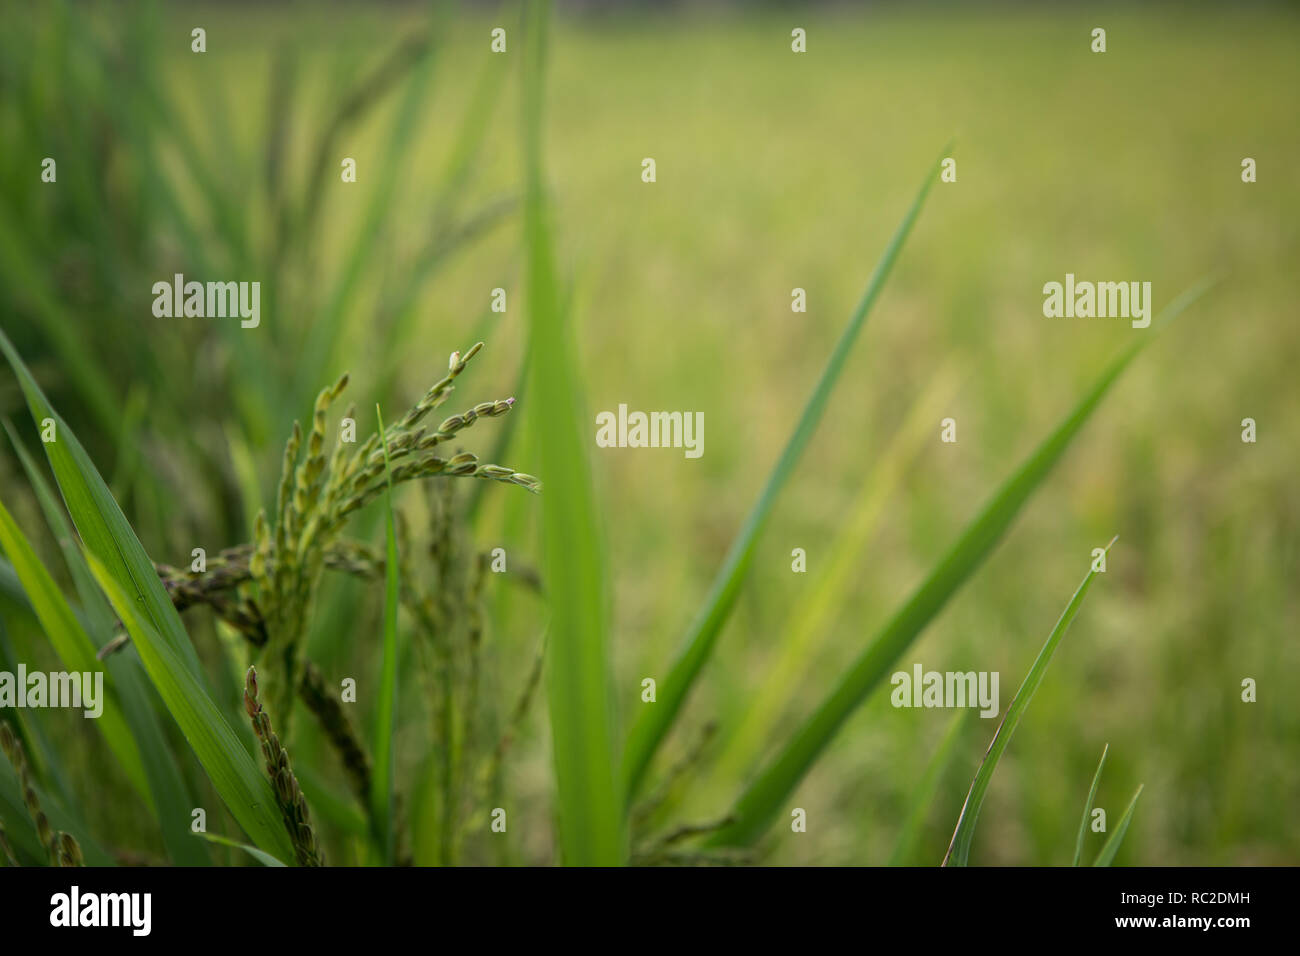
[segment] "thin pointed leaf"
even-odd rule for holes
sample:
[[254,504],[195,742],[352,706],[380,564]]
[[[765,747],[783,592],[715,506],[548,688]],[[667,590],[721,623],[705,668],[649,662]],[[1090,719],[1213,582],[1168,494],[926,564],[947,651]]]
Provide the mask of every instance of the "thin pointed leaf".
[[613,693],[606,618],[608,586],[582,422],[586,421],[575,358],[574,333],[562,307],[547,212],[541,157],[542,103],[548,3],[529,3],[525,23],[524,114],[526,282],[530,361],[529,376],[540,468],[547,487],[542,496],[543,574],[552,611],[547,679],[562,858],[569,865],[621,865],[627,858],[627,842],[622,798],[618,790],[615,748]]
[[964,866],[968,864],[970,849],[983,800],[998,763],[1045,674],[1056,649],[1080,608],[1097,572],[1093,564],[1058,620],[1005,713],[973,780],[958,819],[943,865]]
[[672,725],[727,620],[747,574],[760,535],[780,494],[814,433],[858,335],[884,285],[935,180],[939,165],[937,159],[873,271],[864,293],[834,349],[781,456],[730,549],[670,671],[658,684],[655,706],[643,709],[629,736],[623,763],[623,785],[628,801],[634,798],[651,760]]
[[103,563],[114,579],[122,585],[153,629],[167,644],[179,662],[197,678],[201,673],[196,653],[171,601],[159,580],[155,568],[105,484],[71,429],[51,406],[6,335],[0,330],[0,345],[20,382],[35,423],[39,429],[43,420],[50,419],[56,424],[55,440],[43,444],[68,510],[85,547]]
[[[51,576],[6,508],[0,502],[0,550],[7,554],[46,636],[65,667],[71,672],[86,674],[102,673],[104,669],[96,656],[96,649],[78,621]],[[106,683],[102,712],[95,722],[134,788],[148,800],[149,794],[140,753],[124,722],[117,696],[111,683]]]
[[955,372],[950,366],[937,370],[895,434],[880,451],[859,491],[857,505],[842,517],[829,553],[818,561],[818,570],[808,592],[792,607],[774,645],[779,651],[765,667],[765,676],[749,696],[719,752],[710,763],[718,779],[735,778],[744,779],[803,694],[827,644],[833,639],[833,623],[861,582],[861,561],[868,539],[899,489],[905,486],[906,468],[932,438],[932,423],[943,417],[942,409],[949,404],[955,391]]
[[[189,826],[190,812],[194,804],[154,710],[153,692],[135,660],[126,655],[112,654],[105,662],[127,725],[140,755],[147,787],[146,798],[160,826],[164,843],[173,862],[179,865],[208,865],[212,860],[205,847],[192,841]],[[111,639],[117,621],[93,577],[65,516],[46,481],[6,421],[9,437],[32,486],[48,524],[55,534],[75,583],[86,623],[86,632],[92,648]]]
[[1120,820],[1118,825],[1108,838],[1093,865],[1097,867],[1105,867],[1110,866],[1119,850],[1131,821],[1138,800],[1145,786],[1139,785]]
[[255,844],[281,859],[292,859],[294,853],[270,785],[204,688],[140,612],[126,590],[95,555],[87,553],[87,560],[92,572],[129,633],[145,669],[202,764],[218,795]]
[[22,443],[9,421],[3,423],[12,446],[26,474],[48,525],[54,534],[73,579],[82,612],[86,620],[86,631],[97,648],[105,641],[111,638],[116,619],[86,566],[70,524],[47,481]]
[[[713,835],[710,845],[748,844],[757,839],[774,818],[785,798],[793,791],[850,714],[861,704],[941,608],[988,556],[1034,491],[1038,488],[1123,370],[1146,346],[1151,336],[1145,335],[1126,350],[1109,366],[1082,400],[990,500],[932,572],[865,649],[824,702],[813,713],[779,755],[742,794],[733,812],[737,822]],[[1174,300],[1149,331],[1168,323],[1214,284],[1206,279]]]
[[1071,866],[1079,866],[1082,858],[1082,854],[1090,816],[1093,809],[1096,794],[1108,752],[1108,744],[1105,744],[1087,799],[1077,835],[1075,851]]

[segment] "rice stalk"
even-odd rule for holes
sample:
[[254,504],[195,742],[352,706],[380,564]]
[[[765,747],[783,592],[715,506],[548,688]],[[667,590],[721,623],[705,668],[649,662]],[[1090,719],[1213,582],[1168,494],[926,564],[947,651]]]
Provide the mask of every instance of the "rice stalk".
[[[379,497],[386,488],[385,461],[392,463],[392,484],[438,477],[469,477],[518,485],[536,493],[540,480],[511,468],[480,462],[474,454],[462,452],[444,458],[430,451],[463,433],[482,418],[501,417],[513,408],[513,398],[480,403],[463,413],[444,420],[433,433],[420,426],[427,415],[448,399],[458,378],[483,345],[479,343],[463,353],[453,352],[445,375],[394,425],[372,433],[358,448],[343,442],[341,434],[331,453],[325,452],[329,411],[349,383],[347,374],[318,394],[306,437],[296,422],[285,449],[273,521],[258,515],[254,544],[222,552],[218,573],[196,591],[172,576],[175,594],[187,600],[199,599],[213,607],[257,646],[263,645],[263,680],[273,710],[281,716],[283,736],[292,736],[288,723],[294,697],[303,690],[302,648],[321,575],[327,567],[357,568],[363,560],[367,571],[378,568],[370,553],[353,546],[332,550],[346,519]],[[212,600],[212,592],[228,585],[252,583],[247,600],[235,603]]]
[[267,770],[285,826],[289,833],[297,862],[301,866],[321,866],[324,862],[320,844],[311,822],[306,800],[293,773],[288,755],[272,728],[269,716],[261,704],[255,667],[249,667],[246,676],[244,699],[245,708],[261,746]]
[[[39,841],[46,850],[52,866],[83,866],[84,862],[80,848],[75,838],[65,832],[54,830],[42,808],[31,780],[23,746],[8,724],[0,723],[0,748],[15,771],[25,807],[35,826]],[[5,851],[9,859],[14,858],[6,841]]]

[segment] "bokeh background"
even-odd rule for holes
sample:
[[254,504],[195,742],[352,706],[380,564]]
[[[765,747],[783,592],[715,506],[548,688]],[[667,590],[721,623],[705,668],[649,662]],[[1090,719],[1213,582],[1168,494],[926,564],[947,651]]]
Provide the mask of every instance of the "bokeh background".
[[[663,811],[680,821],[716,818],[1014,469],[1137,331],[1118,319],[1045,319],[1041,286],[1072,271],[1079,279],[1151,281],[1157,309],[1207,274],[1224,280],[1133,365],[993,556],[906,654],[899,668],[999,671],[1004,709],[1083,572],[1092,548],[1121,537],[994,777],[971,859],[986,864],[1065,864],[1102,745],[1111,749],[1097,801],[1115,820],[1137,783],[1146,787],[1119,862],[1163,865],[1299,863],[1300,738],[1296,496],[1300,113],[1300,25],[1294,6],[895,5],[559,5],[551,36],[545,144],[557,240],[578,338],[613,589],[614,657],[623,728],[637,715],[642,677],[662,675],[920,178],[953,136],[958,182],[937,186],[862,336],[816,437],[761,540],[751,579],[659,768],[688,751],[711,721],[718,732]],[[321,387],[348,369],[358,407],[406,408],[441,374],[448,353],[483,338],[488,346],[459,386],[458,402],[519,393],[527,330],[521,277],[519,16],[516,7],[283,3],[9,7],[0,64],[0,321],[112,485],[152,557],[175,562],[248,539],[251,515],[272,495],[285,433]],[[809,832],[773,831],[764,861],[850,865],[888,861],[951,713],[891,708],[886,685],[859,710],[797,792]],[[492,860],[546,863],[555,848],[545,707],[536,708],[509,760],[513,839]],[[491,581],[486,697],[508,708],[530,665],[545,610],[529,593]],[[341,580],[313,622],[312,653],[334,672],[373,675],[378,666],[376,594]],[[262,281],[262,324],[152,317],[151,284],[172,276]],[[594,413],[618,407],[704,412],[705,454],[594,447]],[[937,864],[996,721],[969,720],[904,862]],[[536,557],[537,500],[494,486],[484,491],[474,538],[527,564]],[[71,718],[60,736],[83,794],[125,793],[94,737]],[[0,455],[0,493],[32,537],[44,526],[9,448]],[[89,812],[101,834],[149,843],[125,807],[101,796]],[[0,409],[37,448],[13,377],[0,373]],[[537,455],[522,417],[500,459],[533,472]],[[417,794],[424,766],[414,738],[405,745],[399,786]],[[197,611],[186,616],[206,661],[221,656],[210,622]],[[43,652],[14,616],[6,626],[36,662]],[[58,186],[38,182],[42,157],[58,158]],[[494,26],[507,28],[507,54],[488,52]],[[358,183],[339,182],[341,158],[357,159]],[[944,417],[957,420],[957,444],[938,441]],[[806,29],[808,53],[791,53],[791,28]],[[488,311],[494,287],[507,289],[507,313]],[[791,313],[791,288],[807,290],[808,312]],[[790,572],[794,547],[807,549],[808,573]],[[1258,422],[1258,443],[1240,441],[1242,418]],[[1258,183],[1241,182],[1242,158],[1257,160]],[[207,30],[207,53],[190,52],[193,27]],[[1240,701],[1244,677],[1258,681],[1258,703]],[[641,182],[642,158],[657,160],[657,183]],[[1107,53],[1089,51],[1096,26],[1107,29]],[[845,586],[824,589],[837,559]]]

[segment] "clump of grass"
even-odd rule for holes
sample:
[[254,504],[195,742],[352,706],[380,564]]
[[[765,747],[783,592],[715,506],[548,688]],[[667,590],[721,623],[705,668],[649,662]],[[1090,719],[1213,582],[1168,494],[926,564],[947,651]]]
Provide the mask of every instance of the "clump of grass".
[[[31,781],[25,754],[21,742],[8,725],[0,722],[0,749],[14,769],[24,804],[35,827],[40,844],[46,849],[51,865],[68,867],[84,865],[81,849],[75,838],[68,833],[54,830],[42,808],[37,794]],[[6,857],[17,865],[16,860],[0,828],[0,837]]]
[[315,831],[311,824],[308,806],[295,776],[287,753],[273,729],[268,715],[260,701],[255,667],[250,667],[246,674],[244,704],[263,753],[267,768],[281,813],[293,844],[296,860],[300,866],[321,866],[324,862],[323,854]]

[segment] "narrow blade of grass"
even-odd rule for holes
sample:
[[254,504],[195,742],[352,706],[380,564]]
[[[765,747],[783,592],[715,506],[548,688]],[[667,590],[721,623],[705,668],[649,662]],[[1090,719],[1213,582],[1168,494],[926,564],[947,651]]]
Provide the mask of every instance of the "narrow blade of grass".
[[721,778],[736,777],[751,768],[805,689],[807,681],[832,634],[835,614],[842,614],[850,594],[860,586],[860,559],[873,528],[904,481],[906,467],[933,436],[933,422],[942,417],[941,410],[953,397],[956,377],[954,367],[946,366],[936,372],[902,424],[873,462],[870,476],[862,483],[857,506],[841,525],[830,552],[820,564],[809,595],[793,606],[776,643],[776,659],[764,667],[765,677],[745,705],[712,765]]
[[[923,629],[986,558],[1128,364],[1147,346],[1151,336],[1144,336],[1123,352],[1104,372],[1080,402],[990,500],[932,572],[878,634],[778,756],[743,793],[733,811],[736,822],[712,836],[711,845],[747,844],[758,838],[849,715],[859,706]],[[1211,287],[1209,279],[1188,290],[1170,304],[1149,331],[1168,323]]]
[[[136,661],[127,655],[113,653],[105,662],[105,668],[110,675],[124,718],[140,755],[147,784],[146,798],[159,823],[164,843],[173,862],[179,865],[208,865],[212,860],[205,847],[190,839],[189,814],[194,805],[174,756],[156,716],[152,690]],[[93,652],[111,638],[117,622],[87,565],[64,514],[40,471],[6,421],[5,427],[50,528],[54,532],[76,587],[86,624],[85,631]]]
[[22,443],[7,418],[3,424],[12,447],[22,466],[48,525],[55,536],[73,580],[86,624],[87,631],[96,649],[111,638],[116,619],[86,566],[68,520],[46,479]]
[[552,611],[547,681],[563,862],[573,865],[619,865],[627,859],[625,820],[615,769],[612,684],[606,626],[607,579],[593,497],[593,484],[581,422],[585,421],[571,330],[561,306],[544,191],[541,146],[546,30],[549,3],[529,2],[525,14],[526,68],[522,71],[524,104],[526,287],[531,361],[530,374],[541,473],[546,484],[542,497],[543,574]]
[[[12,565],[0,558],[0,672],[16,673],[19,660],[32,660],[34,645],[47,638]],[[9,708],[0,712],[0,719],[7,720],[25,749],[30,768],[36,778],[70,805],[77,806],[61,752],[53,746],[37,717],[41,710],[22,708]],[[19,646],[26,652],[20,655]]]
[[1093,865],[1099,867],[1105,867],[1110,866],[1119,850],[1128,829],[1139,798],[1145,785],[1139,785],[1120,820],[1118,825],[1109,836]]
[[[372,824],[383,864],[392,866],[395,852],[395,836],[393,825],[394,763],[393,758],[393,735],[395,730],[397,703],[397,665],[398,661],[397,620],[399,597],[399,571],[395,524],[392,504],[393,486],[387,439],[380,441],[383,447],[387,488],[385,496],[386,541],[385,597],[381,677],[374,732],[371,807]],[[385,435],[382,416],[376,404],[380,437]]]
[[1082,857],[1083,849],[1090,818],[1093,808],[1096,794],[1108,752],[1108,743],[1104,748],[1090,788],[1078,832],[1072,866],[1079,867]]
[[940,162],[936,160],[872,273],[864,293],[834,349],[781,456],[730,549],[668,675],[658,682],[656,705],[642,710],[642,715],[630,731],[623,763],[623,787],[628,800],[633,800],[651,760],[675,720],[688,693],[710,655],[717,638],[730,613],[748,571],[759,536],[770,515],[779,494],[790,477],[819,422],[858,335],[882,289],[935,181]]
[[[46,635],[67,670],[85,675],[103,671],[103,667],[96,657],[96,649],[76,618],[51,576],[6,508],[0,502],[0,550],[7,554]],[[95,722],[132,785],[148,801],[150,797],[140,753],[126,726],[112,685],[106,682],[102,713]]]
[[957,744],[971,712],[967,710],[960,710],[952,718],[920,782],[910,798],[910,808],[892,854],[886,864],[890,866],[905,865],[911,858],[939,783],[957,751]]
[[270,785],[202,685],[151,626],[124,587],[94,554],[86,553],[91,571],[127,630],[147,672],[208,775],[214,787],[238,823],[257,845],[281,859],[292,859],[295,853],[277,809],[278,805]]
[[152,628],[168,646],[178,662],[197,679],[201,673],[196,653],[171,601],[159,580],[153,564],[97,471],[71,429],[52,408],[6,335],[0,330],[0,345],[19,380],[35,423],[39,429],[43,420],[50,419],[56,424],[56,440],[43,445],[70,514],[85,547],[102,562],[115,580],[121,584]]
[[990,782],[998,763],[1036,691],[1040,685],[1056,649],[1080,608],[1097,572],[1091,567],[1075,592],[1043,646],[1003,717],[973,780],[956,825],[943,865],[966,866],[980,810]]

